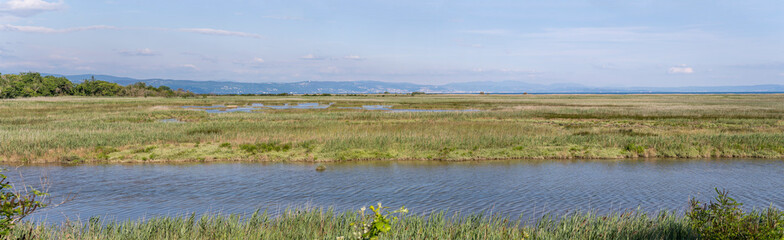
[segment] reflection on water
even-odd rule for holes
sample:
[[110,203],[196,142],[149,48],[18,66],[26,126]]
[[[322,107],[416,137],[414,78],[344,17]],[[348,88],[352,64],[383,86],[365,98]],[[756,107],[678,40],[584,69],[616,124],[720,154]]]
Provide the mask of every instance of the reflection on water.
[[447,209],[451,211],[472,212],[485,211],[515,216],[554,211],[588,209],[604,212],[612,210],[641,208],[646,211],[665,209],[684,210],[690,197],[708,200],[714,196],[713,187],[726,188],[745,208],[784,207],[784,160],[663,160],[533,161],[509,161],[445,163],[441,162],[366,162],[326,164],[327,171],[315,172],[315,164],[297,163],[224,163],[161,165],[151,164],[123,165],[64,165],[6,166],[11,181],[17,181],[21,172],[30,183],[44,175],[50,179],[52,196],[56,198],[67,193],[77,193],[75,200],[57,208],[45,209],[35,216],[55,223],[66,218],[83,220],[95,215],[121,219],[133,219],[158,215],[171,215],[195,212],[247,213],[259,208],[275,211],[290,206],[333,206],[339,210],[355,209],[382,201],[387,207],[404,205],[418,213]]
[[255,103],[250,106],[261,108],[282,109],[324,109],[328,108],[334,104],[334,103],[325,104],[315,103],[302,103],[291,105],[287,103],[283,105],[267,105],[256,103]]
[[[286,103],[283,105],[266,105],[258,103],[254,103],[249,106],[245,106],[241,107],[233,106],[216,105],[212,106],[182,106],[182,108],[201,110],[210,113],[244,112],[251,112],[266,109],[326,109],[332,107],[333,103],[326,104],[314,103],[306,103],[290,104]],[[469,109],[465,110],[431,109],[393,109],[392,106],[386,105],[364,105],[361,107],[337,107],[343,109],[374,110],[393,112],[475,112],[480,110]]]
[[476,112],[480,110],[472,109],[458,110],[438,109],[394,109],[389,105],[364,105],[361,107],[342,107],[340,108],[349,109],[375,110],[394,112]]

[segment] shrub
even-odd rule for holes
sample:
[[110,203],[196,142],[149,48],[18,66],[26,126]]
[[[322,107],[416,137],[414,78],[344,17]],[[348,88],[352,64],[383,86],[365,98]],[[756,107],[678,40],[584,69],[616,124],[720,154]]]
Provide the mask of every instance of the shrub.
[[240,149],[252,154],[256,153],[256,152],[258,148],[255,144],[241,144],[239,147]]
[[99,146],[95,148],[96,156],[97,159],[106,160],[108,160],[110,156],[108,155],[110,154],[118,151],[116,148],[103,146]]
[[630,143],[626,145],[625,150],[631,153],[633,153],[637,155],[641,155],[645,153],[645,147],[640,145],[637,145],[633,143]]
[[779,239],[784,237],[784,212],[771,207],[762,213],[755,212],[749,213],[744,213],[740,207],[743,203],[739,203],[734,199],[729,197],[727,190],[721,191],[715,189],[717,195],[713,201],[703,204],[692,198],[690,202],[690,209],[686,215],[690,220],[692,229],[698,232],[703,239]]
[[241,144],[240,149],[245,151],[248,153],[252,154],[268,152],[285,152],[291,149],[291,144],[287,143],[283,144],[276,142],[260,142],[262,143],[250,144]]
[[134,150],[133,153],[149,153],[153,150],[157,148],[156,146],[148,146],[146,147]]
[[0,174],[0,236],[7,236],[16,223],[39,208],[45,207],[46,205],[43,201],[47,194],[39,191],[33,188],[25,188],[23,192],[17,191],[15,192],[11,190],[13,187],[7,179],[6,175]]

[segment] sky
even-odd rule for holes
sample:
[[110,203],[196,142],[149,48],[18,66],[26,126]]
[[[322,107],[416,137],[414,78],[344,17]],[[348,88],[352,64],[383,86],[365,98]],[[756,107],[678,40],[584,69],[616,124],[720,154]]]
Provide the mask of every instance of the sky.
[[590,86],[648,86],[655,87],[784,84],[784,1],[665,0],[507,1],[445,1],[423,0],[308,1],[294,0],[272,1],[229,0],[217,1],[191,0],[0,0],[0,73],[14,73],[31,71],[58,74],[105,74],[125,77],[252,82],[353,81],[365,80],[430,84],[481,81],[518,81],[541,84],[575,83]]

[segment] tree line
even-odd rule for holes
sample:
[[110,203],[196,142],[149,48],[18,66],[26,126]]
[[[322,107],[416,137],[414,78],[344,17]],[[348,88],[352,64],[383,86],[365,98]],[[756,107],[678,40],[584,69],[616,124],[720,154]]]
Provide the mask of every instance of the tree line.
[[139,82],[125,86],[105,81],[97,80],[93,78],[85,80],[77,85],[64,77],[47,76],[43,76],[39,73],[31,72],[26,73],[12,74],[0,74],[0,99],[27,97],[52,96],[120,96],[143,97],[153,96],[164,97],[192,97],[197,95],[193,93],[182,89],[173,90],[169,87],[165,86],[156,87],[148,85],[143,82]]

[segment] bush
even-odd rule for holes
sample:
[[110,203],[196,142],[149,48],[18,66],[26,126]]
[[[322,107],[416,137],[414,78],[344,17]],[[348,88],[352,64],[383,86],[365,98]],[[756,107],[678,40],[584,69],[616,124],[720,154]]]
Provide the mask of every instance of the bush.
[[624,149],[629,152],[638,155],[643,155],[645,152],[645,147],[643,146],[632,143],[630,143],[626,145]]
[[119,151],[116,148],[104,146],[99,146],[95,148],[96,158],[102,160],[107,160],[110,158],[109,154]]
[[762,213],[757,212],[745,213],[739,207],[743,205],[727,195],[728,191],[721,191],[715,189],[717,195],[711,203],[702,204],[695,199],[691,199],[690,204],[690,209],[686,215],[690,220],[692,229],[698,232],[703,239],[779,239],[784,237],[784,212],[771,207]]
[[0,236],[7,236],[13,228],[16,223],[39,208],[45,207],[46,205],[43,201],[47,194],[32,188],[25,188],[23,192],[17,191],[15,192],[11,190],[13,187],[7,179],[6,175],[0,174]]
[[256,153],[256,152],[258,148],[255,144],[242,144],[238,147],[242,150],[252,154]]
[[242,144],[239,146],[241,150],[243,150],[251,154],[261,153],[268,152],[285,152],[291,149],[292,145],[288,143],[287,144],[283,144],[276,142],[260,142],[262,143],[250,144]]
[[158,147],[154,146],[148,146],[146,147],[145,147],[133,150],[133,153],[149,153]]

